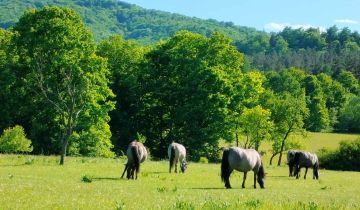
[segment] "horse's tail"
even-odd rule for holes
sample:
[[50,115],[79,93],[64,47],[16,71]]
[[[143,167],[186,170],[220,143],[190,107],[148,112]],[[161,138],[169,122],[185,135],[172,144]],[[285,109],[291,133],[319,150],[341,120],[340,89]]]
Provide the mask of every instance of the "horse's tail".
[[137,150],[138,150],[137,146],[133,146],[131,149],[132,154],[134,163],[133,162],[134,166],[135,169],[137,175],[140,169],[140,158]]
[[230,151],[229,149],[224,149],[222,158],[221,167],[221,179],[224,183],[225,181],[230,175],[231,170],[230,167],[229,161],[228,159]]
[[173,167],[175,158],[175,147],[173,146],[171,146],[170,153],[170,171],[172,167]]
[[313,167],[314,178],[319,179],[319,169],[320,165],[319,167],[319,161],[316,155],[316,161]]
[[264,178],[265,178],[266,175],[263,165],[262,161],[261,164],[257,173],[257,176]]

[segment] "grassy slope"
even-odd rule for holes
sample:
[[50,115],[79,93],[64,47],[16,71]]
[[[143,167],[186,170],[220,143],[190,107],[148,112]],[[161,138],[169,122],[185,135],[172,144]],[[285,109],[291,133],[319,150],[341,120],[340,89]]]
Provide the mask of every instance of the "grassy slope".
[[[208,164],[190,163],[189,168],[186,174],[168,174],[168,163],[164,161],[157,162],[149,161],[142,165],[141,172],[137,181],[127,180],[119,178],[123,169],[124,159],[78,158],[67,158],[65,166],[57,166],[58,157],[0,155],[0,205],[2,209],[122,209],[164,209],[194,207],[198,209],[242,209],[247,208],[274,209],[309,209],[317,207],[321,209],[360,209],[360,189],[360,172],[320,171],[320,181],[311,180],[311,169],[307,180],[297,180],[287,177],[287,169],[285,165],[278,167],[265,165],[267,174],[266,190],[252,188],[253,173],[249,173],[245,189],[241,189],[242,174],[237,172],[232,174],[231,182],[234,189],[226,190],[220,180],[220,164]],[[314,134],[315,139],[326,142],[326,146],[333,145],[337,138],[342,139],[343,135],[339,136],[328,134]],[[80,180],[85,175],[93,177],[93,183],[85,183]],[[310,140],[308,144],[319,145]]]

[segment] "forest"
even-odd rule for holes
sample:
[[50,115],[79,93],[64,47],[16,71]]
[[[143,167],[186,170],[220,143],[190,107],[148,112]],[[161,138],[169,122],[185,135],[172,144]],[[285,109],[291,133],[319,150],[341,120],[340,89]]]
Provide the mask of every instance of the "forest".
[[[1,16],[0,43],[0,132],[0,152],[20,151],[46,155],[61,154],[60,164],[62,164],[66,155],[111,157],[122,154],[130,141],[137,139],[145,143],[154,159],[165,158],[168,144],[174,140],[189,147],[190,160],[197,160],[203,156],[212,161],[218,161],[221,141],[233,142],[247,148],[259,149],[264,141],[270,141],[272,146],[272,158],[278,155],[280,164],[283,152],[290,148],[300,148],[302,142],[289,136],[306,135],[306,131],[321,132],[360,132],[360,98],[359,71],[360,35],[345,28],[340,30],[334,26],[321,33],[318,29],[295,29],[287,28],[280,32],[270,34],[217,21],[183,17],[178,15],[143,9],[126,3],[111,1],[72,1],[75,9],[56,7],[43,7],[52,1],[28,1],[26,8],[33,3],[37,9],[29,9],[17,19],[10,14],[8,20]],[[96,27],[97,21],[89,19],[92,8],[97,8],[100,15],[109,10],[118,12],[116,29],[101,35]],[[151,33],[136,33],[131,27],[149,29]],[[21,10],[13,1],[7,8],[16,7],[17,12]],[[62,6],[69,1],[53,1]],[[128,17],[133,17],[131,25],[127,24]],[[166,28],[167,24],[179,26]],[[79,12],[79,7],[88,9]],[[158,31],[152,29],[159,24]],[[119,28],[126,25],[126,31]],[[8,139],[15,139],[19,142],[12,142]],[[25,143],[31,139],[31,145]],[[107,21],[101,26],[106,27]],[[10,138],[16,136],[25,138]]]

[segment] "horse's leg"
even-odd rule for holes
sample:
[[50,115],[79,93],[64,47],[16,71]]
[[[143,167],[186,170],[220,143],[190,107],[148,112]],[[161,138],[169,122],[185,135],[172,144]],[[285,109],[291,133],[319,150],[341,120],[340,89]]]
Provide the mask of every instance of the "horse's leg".
[[124,175],[126,170],[127,170],[128,166],[128,163],[127,165],[126,163],[125,168],[122,174],[121,178],[123,178]]
[[175,173],[177,173],[177,168],[178,160],[175,160]]
[[298,179],[300,175],[301,168],[298,166],[297,165],[296,172],[296,179]]
[[172,163],[173,162],[169,161],[169,173],[171,173]]
[[304,179],[306,179],[307,171],[308,171],[308,167],[304,167],[306,168],[305,172]]
[[247,174],[247,172],[244,172],[243,180],[242,184],[242,188],[245,188],[245,182]]
[[230,184],[229,178],[231,173],[232,173],[232,169],[229,173],[230,174],[226,177],[225,177],[224,181],[225,179],[225,187],[228,189],[232,188]]
[[254,189],[256,189],[256,178],[257,174],[254,170]]

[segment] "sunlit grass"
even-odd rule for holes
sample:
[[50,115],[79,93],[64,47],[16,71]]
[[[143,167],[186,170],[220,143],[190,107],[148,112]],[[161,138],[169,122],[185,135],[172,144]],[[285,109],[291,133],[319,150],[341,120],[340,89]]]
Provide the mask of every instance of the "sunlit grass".
[[[245,189],[241,189],[242,173],[234,172],[230,179],[233,189],[227,190],[220,180],[220,164],[204,164],[190,162],[186,174],[169,174],[167,161],[147,161],[142,165],[138,181],[119,179],[124,168],[125,159],[114,159],[71,157],[67,158],[64,166],[58,166],[58,157],[11,155],[0,155],[0,209],[360,209],[360,173],[320,170],[320,180],[312,180],[312,169],[309,170],[307,180],[288,177],[288,169],[284,163],[281,167],[271,166],[264,162],[267,175],[265,189],[253,189],[253,172],[249,173]],[[326,141],[330,145],[326,137],[314,135],[314,141]]]

